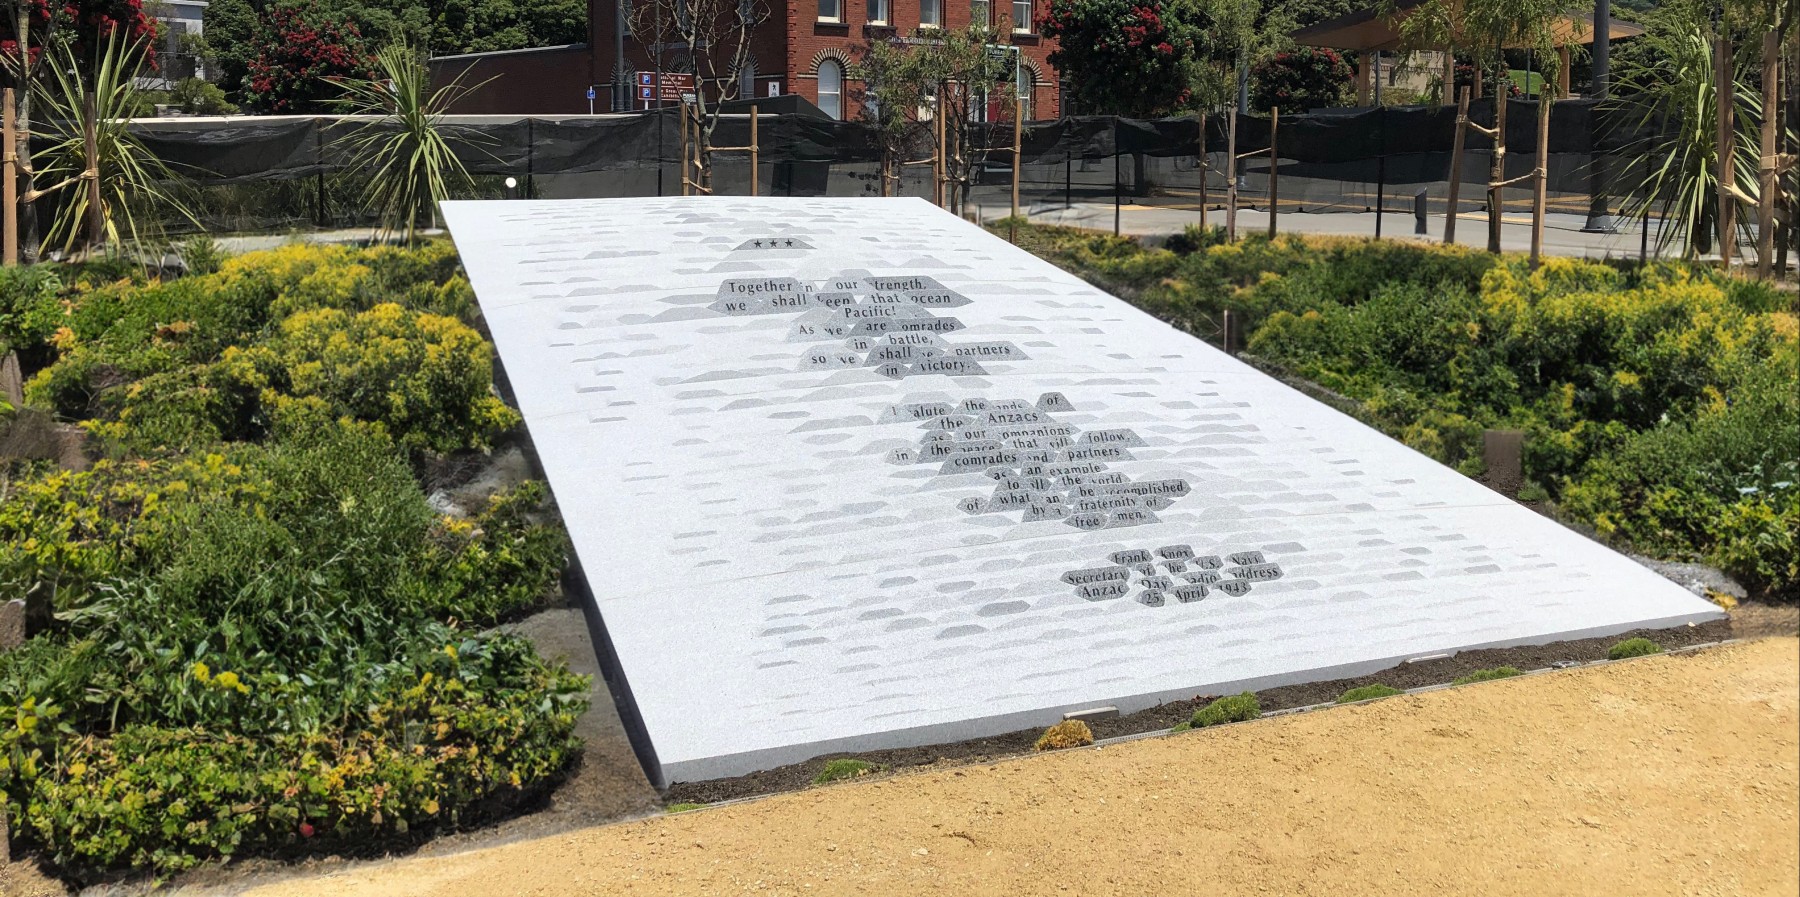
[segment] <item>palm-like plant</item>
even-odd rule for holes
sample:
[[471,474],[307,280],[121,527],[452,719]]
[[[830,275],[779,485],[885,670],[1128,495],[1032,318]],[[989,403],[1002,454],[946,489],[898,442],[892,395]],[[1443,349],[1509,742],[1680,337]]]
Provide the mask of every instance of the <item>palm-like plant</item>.
[[[1622,211],[1634,218],[1654,212],[1662,222],[1655,241],[1659,252],[1679,241],[1684,256],[1694,257],[1710,246],[1718,212],[1719,174],[1718,105],[1721,101],[1711,31],[1702,15],[1684,14],[1701,8],[1676,7],[1657,19],[1640,39],[1646,44],[1620,62],[1619,81],[1636,89],[1632,95],[1613,102],[1628,113],[1622,122],[1640,133],[1652,134],[1658,142],[1642,154],[1649,160]],[[1732,78],[1737,127],[1732,160],[1738,192],[1754,196],[1756,186],[1758,137],[1754,123],[1760,120],[1762,97],[1739,71]],[[1738,215],[1740,236],[1748,230],[1747,216]]]
[[339,141],[349,155],[351,167],[371,175],[368,205],[376,214],[382,236],[415,242],[421,219],[435,222],[437,204],[449,198],[453,190],[472,188],[472,178],[441,127],[446,109],[471,89],[456,79],[434,90],[422,55],[402,42],[385,47],[375,56],[377,79],[347,79],[340,82],[345,92],[338,105],[347,114],[373,117]]
[[[68,252],[85,241],[89,252],[99,248],[87,230],[93,200],[87,182],[98,177],[102,242],[118,247],[126,240],[142,246],[148,237],[160,238],[160,215],[145,214],[154,208],[193,221],[192,213],[164,187],[176,177],[128,128],[130,117],[144,104],[135,79],[143,67],[145,45],[126,36],[121,29],[110,33],[87,74],[69,42],[53,46],[47,76],[36,83],[34,92],[46,112],[37,135],[49,141],[34,157],[40,180],[53,185],[34,194],[56,196],[55,211],[44,245]],[[94,136],[94,151],[91,158],[84,133],[90,128]]]

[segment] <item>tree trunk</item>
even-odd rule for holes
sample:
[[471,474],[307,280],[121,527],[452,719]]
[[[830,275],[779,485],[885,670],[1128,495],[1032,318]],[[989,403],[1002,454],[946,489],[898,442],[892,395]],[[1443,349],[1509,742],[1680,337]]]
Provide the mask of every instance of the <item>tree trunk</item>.
[[1716,220],[1719,258],[1722,268],[1729,273],[1735,253],[1735,197],[1731,194],[1735,183],[1733,64],[1729,39],[1724,36],[1721,23],[1721,35],[1715,39],[1714,57],[1717,124],[1717,206]]
[[1488,252],[1497,254],[1501,252],[1502,216],[1502,183],[1505,179],[1506,127],[1506,113],[1509,102],[1508,92],[1497,79],[1494,97],[1495,110],[1495,133],[1490,165],[1490,178],[1488,192]]
[[1780,107],[1780,83],[1778,79],[1779,40],[1772,29],[1763,38],[1763,64],[1762,77],[1764,102],[1760,138],[1758,216],[1758,256],[1757,277],[1767,281],[1773,274],[1775,212],[1777,197],[1777,123]]
[[35,189],[35,175],[31,157],[30,144],[32,95],[29,44],[31,6],[20,1],[17,5],[16,34],[19,38],[20,72],[17,85],[17,133],[8,137],[16,141],[19,174],[18,183],[20,202],[18,212],[18,233],[13,237],[19,241],[20,256],[25,264],[34,264],[39,258],[38,225],[34,202],[28,199]]

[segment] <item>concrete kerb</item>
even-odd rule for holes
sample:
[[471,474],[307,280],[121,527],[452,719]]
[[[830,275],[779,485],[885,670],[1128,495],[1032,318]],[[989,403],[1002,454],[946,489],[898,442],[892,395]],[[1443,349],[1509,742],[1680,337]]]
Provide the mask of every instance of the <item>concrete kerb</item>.
[[[1462,685],[1447,682],[1404,690],[1401,695],[1370,698],[1348,703],[1325,702],[1263,713],[1257,719],[1232,722],[1204,728],[1216,730],[1223,727],[1256,723],[1264,720],[1336,708],[1360,705],[1402,696],[1480,685],[1485,683],[1475,682]],[[1740,643],[1745,640],[1735,638],[1664,650],[1658,654],[1612,660],[1608,659],[1571,663],[1566,666],[1547,667],[1524,671],[1519,676],[1505,677],[1512,680],[1575,669],[1629,662],[1650,657],[1691,653]],[[1088,746],[1068,750],[1088,750],[1153,738],[1164,737],[1198,730],[1190,729],[1181,732],[1168,728],[1101,739]],[[764,800],[795,792],[774,792],[735,798],[676,811],[682,813],[719,808]],[[990,762],[1023,759],[1043,755],[1037,751],[993,758]],[[849,779],[817,787],[827,787],[855,783],[858,779]],[[1449,655],[1432,655],[1413,659],[1417,661],[1440,659]],[[1052,751],[1044,753],[1062,753],[1066,751]]]

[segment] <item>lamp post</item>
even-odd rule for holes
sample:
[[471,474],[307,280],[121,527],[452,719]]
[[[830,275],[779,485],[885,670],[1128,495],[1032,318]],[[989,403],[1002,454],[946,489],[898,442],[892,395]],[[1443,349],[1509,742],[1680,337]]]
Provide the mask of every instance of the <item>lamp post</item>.
[[[1608,97],[1610,74],[1609,66],[1610,46],[1610,0],[1595,0],[1593,41],[1591,54],[1592,82],[1591,92],[1594,97],[1603,100]],[[1603,155],[1594,146],[1590,161],[1590,205],[1582,232],[1611,234],[1618,232],[1608,209],[1606,169]]]

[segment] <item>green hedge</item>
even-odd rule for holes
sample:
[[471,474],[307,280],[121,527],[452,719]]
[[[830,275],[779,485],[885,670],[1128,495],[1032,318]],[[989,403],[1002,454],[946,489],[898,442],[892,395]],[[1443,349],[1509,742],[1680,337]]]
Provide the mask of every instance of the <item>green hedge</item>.
[[17,835],[77,879],[120,866],[166,873],[237,854],[359,849],[509,810],[555,782],[578,752],[573,723],[587,705],[588,681],[538,657],[523,639],[483,629],[535,606],[552,590],[566,553],[562,530],[542,521],[548,496],[537,482],[502,492],[470,517],[440,515],[428,504],[415,470],[436,453],[478,450],[503,437],[518,417],[493,395],[490,349],[473,328],[473,304],[447,243],[412,250],[293,247],[223,260],[215,273],[162,282],[110,269],[39,267],[0,275],[0,334],[31,374],[27,402],[83,422],[106,456],[82,473],[15,461],[0,472],[0,591],[47,605],[57,620],[0,660],[0,783]]
[[1771,287],[1676,262],[1629,268],[1569,259],[1549,258],[1534,272],[1522,258],[1403,242],[1256,236],[1232,245],[1194,230],[1169,249],[1149,250],[1130,240],[1054,228],[1027,228],[1020,243],[1095,283],[1214,343],[1224,310],[1243,323],[1250,354],[1354,400],[1358,416],[1418,450],[1474,476],[1483,473],[1482,432],[1488,428],[1526,431],[1525,472],[1529,493],[1548,497],[1558,514],[1628,548],[1674,560],[1702,560],[1719,566],[1760,596],[1800,597],[1800,370],[1794,298]]

